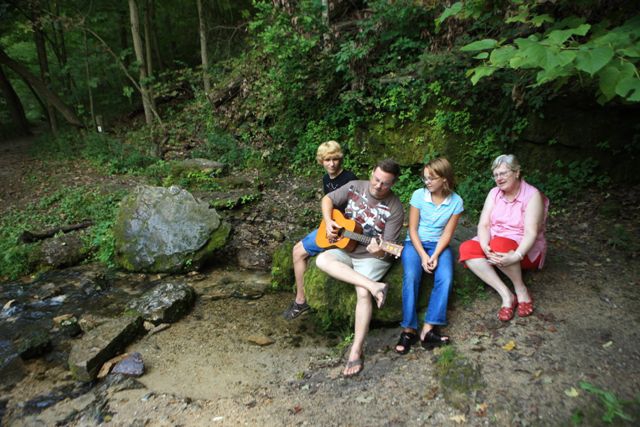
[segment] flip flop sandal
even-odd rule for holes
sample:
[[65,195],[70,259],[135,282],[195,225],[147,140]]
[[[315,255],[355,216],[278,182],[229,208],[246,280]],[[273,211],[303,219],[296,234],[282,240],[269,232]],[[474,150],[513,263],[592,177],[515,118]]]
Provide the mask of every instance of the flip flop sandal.
[[359,375],[362,371],[364,367],[364,363],[363,358],[362,358],[351,361],[347,361],[347,363],[345,367],[345,370],[356,367],[360,367],[357,371],[350,374],[346,374],[343,370],[343,377],[348,378],[350,378]]
[[422,347],[427,350],[431,350],[437,347],[449,345],[451,341],[448,336],[444,335],[440,335],[432,329],[426,334],[424,339],[421,342]]
[[531,301],[527,302],[518,302],[517,307],[517,313],[519,317],[526,317],[530,316],[533,312],[534,310],[533,303],[533,299],[531,296]]
[[[401,355],[405,355],[409,352],[412,345],[418,341],[418,336],[416,333],[403,331],[400,335],[400,337],[394,349],[395,352]],[[404,350],[398,350],[397,346],[402,346]]]

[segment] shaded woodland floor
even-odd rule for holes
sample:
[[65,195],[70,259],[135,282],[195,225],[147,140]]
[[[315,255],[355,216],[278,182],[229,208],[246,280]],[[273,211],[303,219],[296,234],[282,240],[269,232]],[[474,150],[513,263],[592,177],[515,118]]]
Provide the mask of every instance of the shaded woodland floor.
[[[64,400],[37,413],[25,412],[26,401],[72,382],[64,366],[53,366],[38,359],[27,363],[30,374],[14,388],[0,392],[5,409],[4,425],[53,425],[64,420],[66,425],[162,426],[257,425],[572,425],[604,425],[607,414],[613,414],[613,425],[634,425],[640,418],[640,309],[640,268],[636,246],[630,246],[627,234],[638,241],[640,191],[637,187],[588,193],[581,201],[561,209],[553,208],[548,227],[549,255],[545,269],[526,277],[537,308],[533,316],[501,324],[495,317],[501,302],[491,290],[467,306],[456,298],[450,306],[448,333],[453,341],[452,350],[429,352],[416,347],[405,357],[392,352],[400,327],[376,327],[370,332],[366,348],[365,370],[355,378],[345,379],[340,376],[344,361],[335,341],[317,332],[310,314],[287,323],[280,315],[293,295],[286,293],[266,293],[259,299],[220,298],[220,289],[233,283],[263,291],[269,286],[269,273],[214,269],[188,278],[200,296],[192,313],[165,331],[139,340],[127,350],[142,352],[148,371],[134,384],[109,386],[105,380],[80,396]],[[27,155],[27,143],[0,146],[0,199],[3,211],[19,207],[63,185],[128,186],[135,184],[122,177],[105,177],[83,163],[62,162],[53,164],[34,161]],[[287,212],[300,202],[283,191],[290,179],[267,189],[254,212]],[[619,407],[605,403],[604,392],[612,392]],[[273,342],[268,346],[255,345],[257,338]],[[626,422],[619,413],[635,420]]]

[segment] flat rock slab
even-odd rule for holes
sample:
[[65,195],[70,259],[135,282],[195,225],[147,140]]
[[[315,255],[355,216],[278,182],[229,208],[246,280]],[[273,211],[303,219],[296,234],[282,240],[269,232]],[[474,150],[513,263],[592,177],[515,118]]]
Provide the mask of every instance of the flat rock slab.
[[141,315],[144,319],[156,325],[163,323],[173,323],[177,321],[190,311],[194,304],[196,299],[196,294],[194,289],[185,283],[180,281],[167,281],[159,284],[149,291],[130,303],[127,307],[127,313],[137,315]]
[[123,316],[117,319],[112,319],[90,331],[72,348],[69,357],[69,367],[74,377],[81,381],[90,381],[95,378],[101,365],[122,351],[144,331],[142,316]]
[[24,365],[17,351],[13,346],[11,341],[7,340],[0,340],[0,387],[10,386],[19,382],[25,375]]

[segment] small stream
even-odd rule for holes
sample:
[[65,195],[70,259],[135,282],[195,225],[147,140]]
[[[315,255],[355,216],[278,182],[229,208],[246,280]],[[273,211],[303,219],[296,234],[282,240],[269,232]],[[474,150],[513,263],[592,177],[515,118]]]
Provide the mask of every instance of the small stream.
[[[30,374],[30,360],[39,360],[38,364],[66,371],[69,352],[84,330],[90,329],[105,318],[112,318],[120,316],[129,302],[152,288],[167,275],[133,274],[109,271],[96,264],[45,273],[30,282],[17,281],[0,284],[0,374],[3,378],[0,384],[5,390],[12,390],[23,379]],[[197,305],[230,298],[250,302],[262,297],[269,284],[270,276],[264,272],[229,270],[214,270],[205,274],[197,273],[185,276],[185,280],[194,288],[199,296]],[[72,399],[88,392],[96,383],[73,382],[68,380],[58,383],[54,378],[42,378],[52,383],[48,391],[35,397],[29,397],[18,403],[23,415],[36,414],[65,399]],[[0,396],[0,425],[9,400]]]

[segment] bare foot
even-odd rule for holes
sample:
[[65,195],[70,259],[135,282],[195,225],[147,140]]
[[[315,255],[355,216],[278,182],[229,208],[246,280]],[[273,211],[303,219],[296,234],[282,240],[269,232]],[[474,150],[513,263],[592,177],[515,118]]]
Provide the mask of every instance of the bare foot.
[[375,298],[378,309],[382,308],[383,307],[386,300],[388,290],[389,286],[387,284],[383,284],[383,287],[374,294],[374,298]]

